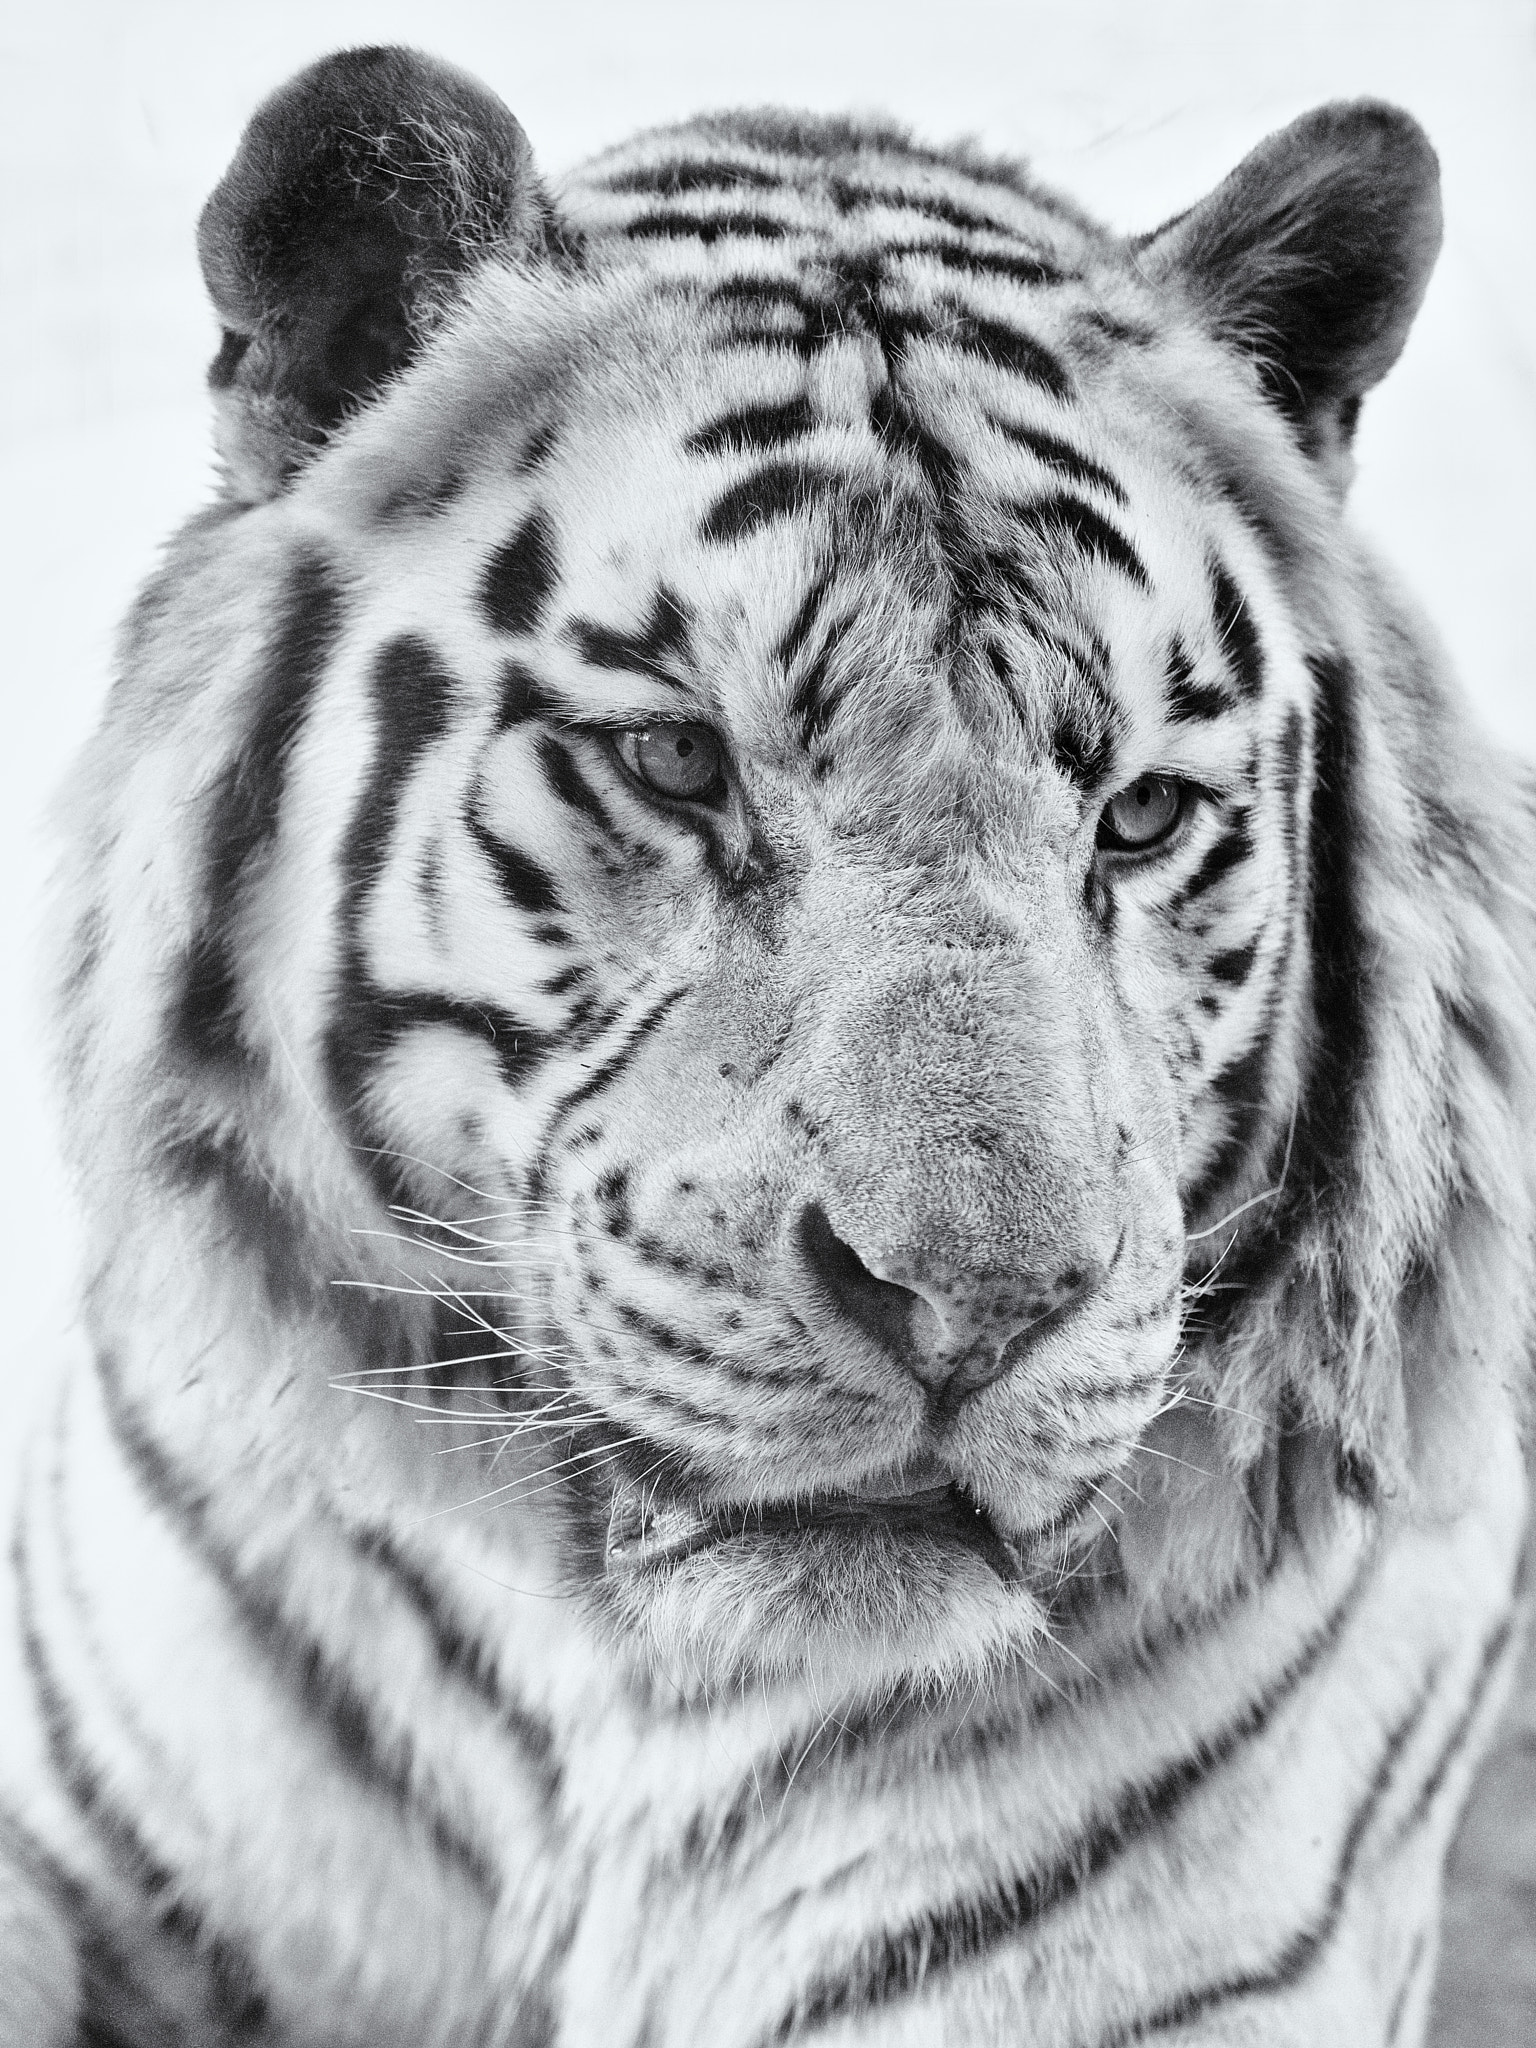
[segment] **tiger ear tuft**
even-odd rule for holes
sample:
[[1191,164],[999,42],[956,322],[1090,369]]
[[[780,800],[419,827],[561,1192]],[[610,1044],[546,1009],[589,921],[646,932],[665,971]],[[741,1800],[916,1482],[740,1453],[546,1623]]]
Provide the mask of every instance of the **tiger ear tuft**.
[[559,239],[522,130],[501,101],[463,73],[407,49],[373,48],[339,52],[300,73],[265,101],[249,123],[232,164],[203,209],[197,236],[202,273],[225,332],[208,379],[219,403],[219,445],[235,492],[255,499],[271,495],[337,423],[408,362],[468,273],[493,253],[526,258],[557,246]]
[[1137,244],[1140,265],[1153,280],[1181,291],[1219,338],[1253,359],[1267,397],[1297,428],[1309,455],[1344,463],[1361,398],[1395,363],[1423,296],[1441,243],[1438,160],[1422,129],[1406,112],[1378,101],[1361,100],[1321,106],[1260,144],[1206,199]]

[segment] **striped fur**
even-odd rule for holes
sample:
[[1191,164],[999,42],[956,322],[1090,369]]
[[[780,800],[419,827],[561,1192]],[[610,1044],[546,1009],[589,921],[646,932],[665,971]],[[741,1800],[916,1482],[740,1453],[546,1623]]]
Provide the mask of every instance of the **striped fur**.
[[1405,116],[1329,108],[1269,144],[1193,215],[1128,245],[1007,167],[868,125],[740,114],[639,138],[546,195],[511,117],[469,80],[398,52],[319,65],[268,106],[204,219],[226,488],[180,535],[128,624],[115,693],[69,798],[59,1013],[73,1149],[93,1222],[88,1346],[24,1450],[6,1583],[0,1850],[0,2033],[42,2043],[591,2044],[1342,2042],[1421,2040],[1436,1970],[1441,1866],[1515,1657],[1525,1490],[1518,1434],[1531,1320],[1531,791],[1472,733],[1425,629],[1341,520],[1354,411],[1400,347],[1435,249],[1434,159]]

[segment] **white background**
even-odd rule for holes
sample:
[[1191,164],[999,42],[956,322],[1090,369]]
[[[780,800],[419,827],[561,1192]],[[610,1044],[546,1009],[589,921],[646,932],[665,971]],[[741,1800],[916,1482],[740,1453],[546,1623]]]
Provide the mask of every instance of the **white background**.
[[258,99],[304,62],[348,42],[411,41],[478,73],[510,102],[550,174],[638,126],[714,105],[767,102],[890,111],[935,140],[968,132],[993,149],[1030,155],[1039,171],[1127,230],[1147,227],[1198,197],[1265,133],[1321,99],[1367,93],[1400,101],[1421,118],[1441,154],[1448,228],[1443,260],[1402,364],[1364,413],[1356,512],[1407,575],[1456,651],[1480,717],[1535,756],[1536,500],[1536,16],[1524,0],[1265,0],[1020,0],[763,1],[751,6],[668,0],[413,5],[281,0],[111,5],[3,2],[0,25],[0,420],[4,715],[0,770],[5,979],[0,1034],[4,1114],[0,1230],[11,1344],[4,1370],[29,1376],[68,1319],[76,1236],[52,1141],[34,968],[47,862],[42,812],[70,754],[89,730],[109,674],[112,628],[164,535],[210,487],[202,371],[215,343],[193,257],[195,216]]

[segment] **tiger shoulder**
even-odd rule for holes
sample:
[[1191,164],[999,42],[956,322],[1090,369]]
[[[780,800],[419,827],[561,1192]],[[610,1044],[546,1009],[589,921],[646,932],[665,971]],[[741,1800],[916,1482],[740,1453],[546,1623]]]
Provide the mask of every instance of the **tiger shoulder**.
[[1410,116],[1373,100],[1323,106],[1267,140],[1191,211],[1127,240],[1008,163],[873,123],[763,110],[640,135],[549,188],[515,119],[477,82],[414,52],[368,48],[326,58],[262,105],[200,221],[198,253],[223,336],[210,373],[221,475],[129,615],[107,709],[67,792],[55,986],[68,1141],[90,1222],[83,1358],[22,1450],[0,1616],[0,2039],[43,2048],[768,2048],[768,2044],[1517,2043],[1536,2012],[1517,1747],[1477,1796],[1441,1926],[1445,1862],[1520,1655],[1536,1123],[1531,776],[1479,736],[1431,634],[1346,520],[1356,415],[1401,350],[1440,242],[1436,157]]

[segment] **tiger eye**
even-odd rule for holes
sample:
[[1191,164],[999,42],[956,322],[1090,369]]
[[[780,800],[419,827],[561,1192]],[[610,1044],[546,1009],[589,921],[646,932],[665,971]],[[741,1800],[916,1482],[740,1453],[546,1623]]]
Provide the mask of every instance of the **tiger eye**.
[[694,723],[668,723],[623,734],[620,753],[633,774],[651,789],[678,801],[697,801],[714,793],[721,779],[722,745],[709,727]]
[[1099,844],[1117,850],[1141,850],[1152,846],[1167,836],[1178,821],[1184,806],[1184,787],[1176,781],[1160,776],[1143,776],[1110,799],[1102,812],[1099,830]]

